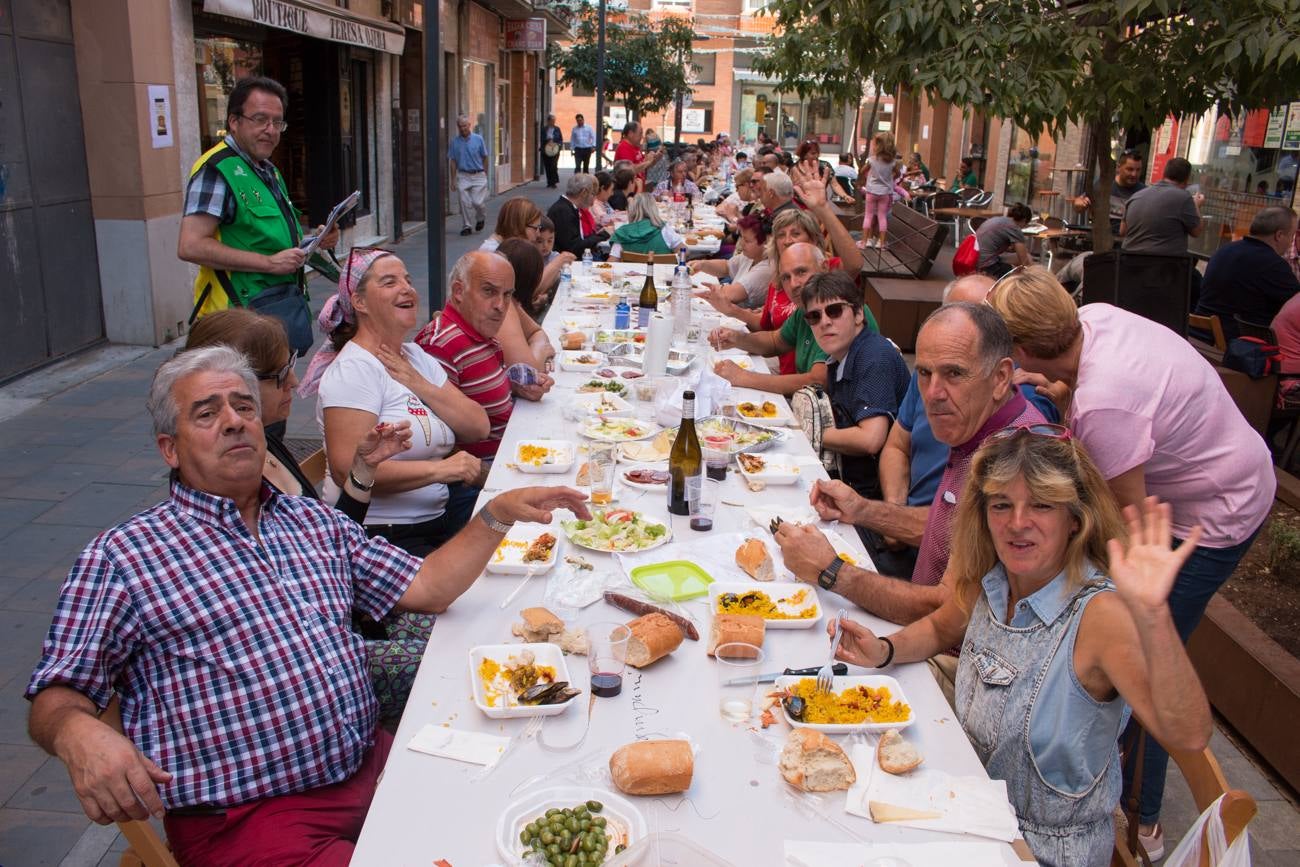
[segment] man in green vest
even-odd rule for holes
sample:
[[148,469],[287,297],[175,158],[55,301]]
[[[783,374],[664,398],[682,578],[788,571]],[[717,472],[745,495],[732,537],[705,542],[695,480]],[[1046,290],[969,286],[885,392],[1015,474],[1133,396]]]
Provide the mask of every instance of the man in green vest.
[[[284,324],[292,349],[304,355],[314,343],[305,287],[304,260],[299,213],[289,200],[283,177],[269,160],[285,129],[286,89],[274,79],[257,76],[241,79],[229,95],[226,138],[198,159],[191,172],[178,241],[178,258],[200,265],[191,323],[202,315],[232,306],[248,307],[279,319]],[[335,229],[323,241],[324,248],[332,247],[338,236]]]

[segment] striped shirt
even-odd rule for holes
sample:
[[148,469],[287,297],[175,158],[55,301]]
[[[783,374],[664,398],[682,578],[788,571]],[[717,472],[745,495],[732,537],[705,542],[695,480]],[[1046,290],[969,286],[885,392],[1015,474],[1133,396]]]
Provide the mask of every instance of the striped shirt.
[[119,693],[124,731],[139,749],[175,777],[158,788],[167,809],[198,805],[229,806],[338,783],[354,774],[371,744],[378,716],[362,637],[350,628],[353,607],[378,620],[390,611],[412,581],[421,562],[381,539],[369,539],[361,527],[318,500],[282,495],[263,482],[258,520],[259,539],[252,537],[233,500],[191,489],[173,480],[169,499],[99,535],[86,547],[64,583],[42,654],[25,692],[29,699],[52,684],[76,689],[102,708]]
[[488,459],[495,457],[514,404],[510,382],[505,373],[503,349],[497,340],[483,337],[468,323],[452,305],[448,305],[416,335],[415,342],[440,362],[447,374],[449,381],[469,397],[483,406],[489,418],[490,431],[486,439],[473,443],[457,442],[458,446],[479,458]]

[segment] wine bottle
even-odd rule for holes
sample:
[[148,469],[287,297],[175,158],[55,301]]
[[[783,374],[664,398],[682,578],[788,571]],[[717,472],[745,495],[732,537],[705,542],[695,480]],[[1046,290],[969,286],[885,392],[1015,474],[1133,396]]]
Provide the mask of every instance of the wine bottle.
[[695,392],[688,390],[683,394],[681,422],[669,456],[669,474],[668,509],[671,514],[689,515],[692,500],[698,497],[704,469],[701,449],[695,427]]
[[638,327],[648,329],[651,315],[657,311],[658,301],[658,294],[654,282],[654,256],[652,252],[648,257],[646,276],[639,298],[638,307]]

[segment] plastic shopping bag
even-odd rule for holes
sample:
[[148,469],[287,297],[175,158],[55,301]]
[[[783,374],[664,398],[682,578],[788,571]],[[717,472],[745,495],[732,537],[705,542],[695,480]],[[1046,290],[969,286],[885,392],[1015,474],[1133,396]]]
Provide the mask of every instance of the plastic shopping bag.
[[971,233],[962,241],[954,255],[952,262],[953,273],[959,277],[974,273],[978,264],[979,250],[976,234]]
[[1198,867],[1203,846],[1208,842],[1209,854],[1208,863],[1213,867],[1251,867],[1248,832],[1244,831],[1228,846],[1220,814],[1221,796],[1201,815],[1172,852],[1165,858],[1163,867]]

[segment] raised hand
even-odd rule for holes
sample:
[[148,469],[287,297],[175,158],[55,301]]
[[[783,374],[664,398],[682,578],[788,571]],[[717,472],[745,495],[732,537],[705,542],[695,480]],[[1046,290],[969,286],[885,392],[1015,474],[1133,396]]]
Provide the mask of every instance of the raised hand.
[[586,520],[592,518],[586,504],[587,495],[568,487],[546,487],[539,486],[515,489],[498,495],[490,501],[493,515],[500,520],[508,522],[525,522],[549,524],[552,519],[552,510],[565,509],[574,513],[576,517]]
[[375,355],[388,372],[398,383],[415,392],[417,386],[430,384],[414,367],[404,355],[400,349],[395,352],[382,344]]
[[412,443],[411,421],[401,421],[393,423],[379,423],[368,432],[357,448],[356,455],[372,472],[382,462],[409,449]]
[[1171,547],[1171,508],[1154,496],[1144,499],[1141,511],[1130,504],[1123,509],[1128,531],[1127,544],[1113,538],[1107,542],[1111,578],[1121,599],[1135,612],[1147,613],[1163,609],[1181,568],[1194,551],[1202,535],[1201,527],[1194,528],[1182,545],[1175,549]]
[[799,182],[798,189],[800,196],[806,206],[812,211],[827,205],[825,184],[820,177],[815,177]]

